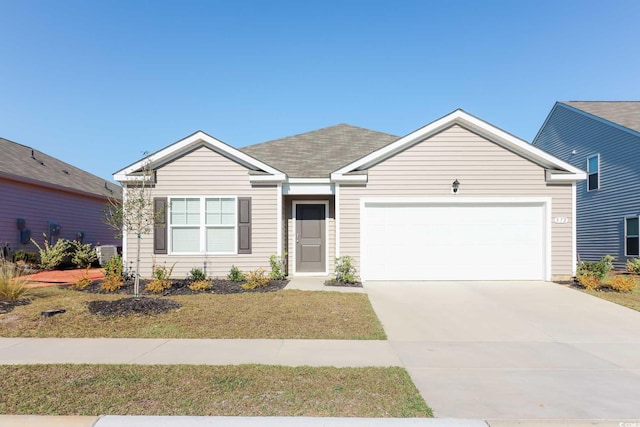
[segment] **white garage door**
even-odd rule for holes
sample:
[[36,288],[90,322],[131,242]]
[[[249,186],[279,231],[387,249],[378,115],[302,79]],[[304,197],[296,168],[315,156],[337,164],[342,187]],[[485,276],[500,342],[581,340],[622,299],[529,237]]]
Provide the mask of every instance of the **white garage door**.
[[361,273],[363,280],[544,280],[546,256],[545,207],[544,203],[429,203],[364,202],[362,210]]

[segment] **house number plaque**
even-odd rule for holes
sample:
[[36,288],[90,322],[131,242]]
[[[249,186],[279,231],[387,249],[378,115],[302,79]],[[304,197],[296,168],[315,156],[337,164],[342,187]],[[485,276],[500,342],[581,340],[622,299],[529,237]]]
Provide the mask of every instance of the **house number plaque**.
[[569,218],[567,217],[555,217],[554,220],[554,222],[560,224],[564,224],[569,222]]

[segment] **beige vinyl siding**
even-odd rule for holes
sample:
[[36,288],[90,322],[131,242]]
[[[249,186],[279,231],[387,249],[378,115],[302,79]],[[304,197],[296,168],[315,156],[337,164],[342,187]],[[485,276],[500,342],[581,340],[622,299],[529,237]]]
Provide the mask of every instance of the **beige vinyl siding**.
[[[317,201],[322,202],[329,201],[329,210],[327,213],[327,230],[326,243],[328,246],[327,274],[332,274],[334,270],[335,260],[335,201],[334,196],[314,195],[305,195],[293,196],[289,195],[284,197],[284,217],[286,224],[284,236],[285,241],[284,245],[288,254],[288,263],[292,263],[294,260],[293,253],[294,255],[296,241],[295,240],[293,216],[293,201]],[[293,274],[295,270],[295,265],[288,265],[289,274]]]
[[[341,254],[354,256],[359,266],[360,258],[360,199],[375,197],[492,197],[497,198],[520,197],[552,197],[552,217],[568,217],[570,222],[563,224],[552,223],[551,238],[552,261],[551,276],[563,276],[572,274],[572,190],[570,184],[548,185],[545,180],[545,169],[462,127],[455,125],[370,168],[366,185],[340,185],[340,216]],[[460,183],[460,193],[454,196],[451,192],[451,184],[456,178]]]
[[[244,271],[262,267],[269,271],[269,256],[276,253],[277,231],[277,189],[276,185],[264,186],[251,186],[247,168],[205,147],[201,147],[157,169],[157,183],[153,191],[153,197],[208,196],[223,196],[252,197],[252,254],[216,255],[155,255],[156,262],[169,266],[176,263],[173,273],[173,278],[185,278],[193,267],[204,268],[210,277],[225,277],[233,264]],[[153,257],[153,235],[144,235],[142,241],[141,274],[144,278],[151,276]],[[128,235],[128,261],[135,261],[135,237]]]

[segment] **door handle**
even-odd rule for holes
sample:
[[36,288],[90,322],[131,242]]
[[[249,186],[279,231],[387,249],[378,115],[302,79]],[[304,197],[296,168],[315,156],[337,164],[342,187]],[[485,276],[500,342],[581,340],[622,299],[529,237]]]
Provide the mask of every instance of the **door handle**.
[[296,233],[296,243],[299,243],[299,233]]

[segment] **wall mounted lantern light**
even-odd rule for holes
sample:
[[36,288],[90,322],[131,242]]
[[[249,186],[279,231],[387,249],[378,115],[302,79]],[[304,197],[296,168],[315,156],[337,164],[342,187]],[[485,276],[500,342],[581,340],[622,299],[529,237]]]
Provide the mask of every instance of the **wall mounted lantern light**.
[[452,188],[451,186],[452,192],[453,194],[457,194],[458,191],[460,186],[460,182],[456,179],[452,184]]

